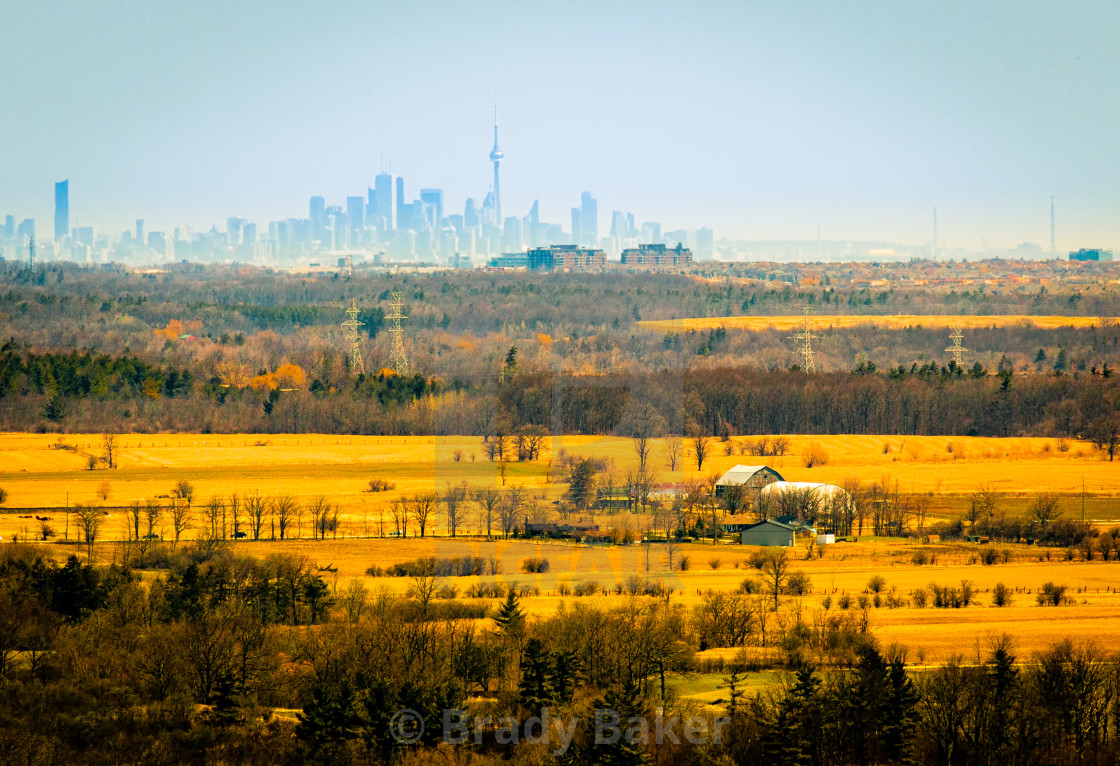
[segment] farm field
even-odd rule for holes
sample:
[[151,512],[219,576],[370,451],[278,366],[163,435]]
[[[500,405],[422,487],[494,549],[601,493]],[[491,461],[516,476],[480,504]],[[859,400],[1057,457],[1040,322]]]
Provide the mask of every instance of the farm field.
[[943,328],[958,327],[965,329],[1029,326],[1045,329],[1072,327],[1080,328],[1114,324],[1118,321],[1116,317],[1102,317],[1038,315],[871,315],[820,314],[808,315],[698,317],[666,320],[639,321],[637,325],[659,332],[703,331],[722,327],[726,329],[789,331],[800,327],[806,322],[814,329],[845,329],[863,326],[874,326],[890,329],[904,329],[910,327]]
[[[48,435],[4,434],[0,436],[0,484],[9,494],[0,514],[0,537],[35,535],[38,523],[20,516],[51,516],[57,534],[64,534],[59,513],[75,503],[96,503],[113,513],[138,500],[167,497],[179,479],[194,484],[196,506],[214,495],[289,495],[302,505],[319,495],[340,506],[343,536],[381,535],[389,504],[402,494],[445,489],[449,484],[502,485],[499,466],[486,460],[479,437],[382,437],[198,435],[120,435],[113,468],[88,469],[89,456],[102,454],[101,435]],[[1120,521],[1120,470],[1087,443],[1041,438],[845,436],[790,436],[788,453],[779,457],[715,454],[699,473],[686,454],[677,472],[667,471],[664,442],[656,440],[651,457],[660,481],[672,482],[723,472],[737,463],[771,465],[788,480],[840,482],[852,477],[865,482],[897,482],[901,491],[927,494],[932,515],[958,514],[967,506],[967,495],[983,485],[997,492],[1012,511],[1023,509],[1037,491],[1062,494],[1065,512],[1080,517],[1083,502],[1087,519],[1103,522]],[[559,498],[565,486],[549,479],[550,464],[564,454],[610,458],[620,475],[636,460],[629,440],[613,437],[558,436],[547,440],[541,461],[505,464],[505,484],[524,484],[545,501]],[[806,469],[803,455],[816,446],[827,454],[827,464]],[[103,533],[111,539],[124,537],[123,516],[113,514]],[[368,493],[369,478],[380,477],[396,485],[390,492]],[[479,530],[476,515],[469,514],[466,531]],[[728,445],[713,442],[713,453],[723,453]],[[612,526],[620,517],[602,517],[599,522]],[[432,529],[442,532],[438,513]],[[739,437],[733,444],[756,437]]]
[[[806,561],[800,548],[790,551],[794,569],[810,576],[810,591],[802,597],[785,599],[787,609],[798,611],[809,624],[824,612],[824,598],[831,600],[829,613],[859,615],[858,600],[876,574],[885,580],[881,607],[868,609],[870,629],[885,647],[895,643],[907,647],[909,661],[919,664],[939,664],[958,654],[968,660],[985,652],[992,637],[1005,634],[1013,638],[1023,657],[1059,638],[1100,641],[1120,633],[1120,561],[1061,561],[1061,551],[1022,545],[996,547],[1009,552],[1010,562],[985,565],[978,558],[984,547],[973,544],[921,545],[910,541],[886,540],[830,545],[823,557]],[[521,605],[528,615],[546,615],[576,603],[618,607],[633,601],[631,596],[614,592],[633,577],[663,584],[672,591],[670,601],[690,609],[698,605],[707,591],[735,591],[745,579],[759,580],[759,573],[747,563],[757,547],[703,543],[682,544],[680,553],[689,557],[690,570],[668,572],[665,544],[591,545],[560,541],[412,539],[237,542],[235,551],[262,559],[279,553],[304,557],[323,569],[328,584],[338,592],[356,580],[372,592],[407,593],[411,580],[406,577],[369,577],[365,570],[373,564],[382,568],[426,556],[445,557],[478,556],[499,561],[502,574],[491,576],[442,578],[462,595],[471,584],[482,582],[516,583],[539,589],[539,595],[525,597]],[[974,604],[961,609],[906,606],[887,609],[886,596],[909,597],[913,590],[931,585],[959,586],[966,579],[976,591]],[[1047,581],[1066,586],[1071,603],[1058,607],[1037,605],[1034,593]],[[590,597],[561,596],[559,586],[598,582],[608,593]],[[992,590],[998,582],[1017,590],[1009,607],[992,606]],[[529,557],[548,559],[550,567],[546,574],[521,573],[520,562]],[[97,548],[100,561],[120,560],[119,545],[107,543]],[[739,650],[713,649],[701,655],[729,659]],[[913,556],[918,550],[934,555],[934,563],[916,565]],[[58,556],[79,546],[45,546]],[[845,594],[853,600],[846,613],[838,603]],[[719,569],[712,569],[713,559],[719,559]]]

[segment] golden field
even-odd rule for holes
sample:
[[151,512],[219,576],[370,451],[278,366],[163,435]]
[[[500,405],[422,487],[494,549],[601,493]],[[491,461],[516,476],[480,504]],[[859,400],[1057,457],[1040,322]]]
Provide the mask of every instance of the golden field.
[[1069,327],[1079,328],[1115,324],[1118,320],[1114,317],[1059,316],[1052,315],[825,315],[742,316],[708,317],[639,321],[639,325],[651,330],[662,332],[676,332],[712,330],[718,327],[756,331],[769,329],[787,331],[800,328],[806,321],[812,329],[845,329],[863,326],[873,326],[891,329],[903,329],[912,327],[976,329],[980,328],[1030,326],[1046,329]]
[[[673,590],[672,599],[691,607],[709,590],[735,590],[746,576],[758,577],[746,562],[753,549],[731,544],[690,543],[681,547],[692,563],[688,572],[668,572],[663,543],[623,546],[445,537],[444,519],[437,512],[426,539],[375,539],[382,529],[393,529],[387,506],[400,494],[443,489],[450,483],[502,484],[498,466],[485,461],[478,437],[388,437],[177,435],[119,435],[116,468],[88,470],[88,455],[101,453],[101,436],[0,434],[0,485],[10,493],[0,516],[0,537],[34,539],[40,524],[20,516],[49,516],[57,538],[67,536],[64,510],[67,503],[101,503],[110,514],[97,554],[100,561],[120,560],[124,523],[121,507],[138,500],[169,495],[180,478],[194,484],[196,508],[214,494],[286,494],[303,503],[322,495],[343,509],[338,539],[311,541],[308,519],[290,541],[235,542],[236,550],[256,556],[284,553],[302,556],[331,571],[324,574],[336,588],[355,581],[401,593],[409,586],[406,578],[368,578],[365,570],[426,556],[492,556],[502,561],[502,579],[535,585],[542,593],[525,601],[529,613],[544,614],[576,598],[558,596],[559,584],[593,580],[610,588],[635,576],[662,581]],[[829,546],[821,559],[805,560],[803,549],[793,549],[794,566],[812,577],[812,593],[789,604],[808,618],[822,610],[822,598],[858,597],[872,575],[881,574],[899,596],[928,584],[957,585],[966,578],[979,590],[978,603],[965,609],[880,608],[869,611],[873,631],[886,645],[895,642],[909,646],[911,661],[934,663],[958,653],[973,656],[994,635],[1005,633],[1016,639],[1023,654],[1061,637],[1107,640],[1120,632],[1120,561],[1066,562],[1061,551],[1022,546],[995,546],[1009,553],[1009,562],[984,567],[979,561],[982,546],[962,544],[921,545],[913,540],[866,540]],[[789,479],[839,482],[851,476],[866,481],[898,481],[903,491],[928,494],[933,513],[959,513],[967,503],[967,494],[982,485],[995,489],[1013,513],[1039,491],[1062,493],[1066,515],[1080,517],[1084,479],[1086,516],[1099,522],[1120,519],[1120,470],[1085,443],[1030,438],[910,437],[880,436],[791,436],[787,455],[769,459],[726,453],[718,441],[703,470],[660,471],[664,482],[722,471],[737,463],[768,463]],[[541,462],[507,464],[505,482],[528,485],[545,504],[562,493],[563,485],[549,481],[549,464],[563,453],[610,457],[621,473],[635,461],[630,443],[625,439],[563,436],[552,439]],[[1038,607],[1032,593],[1048,580],[1067,586],[1074,603],[1060,607]],[[1011,608],[992,607],[990,590],[998,582],[1020,589]],[[551,570],[545,575],[522,575],[519,562],[530,555],[549,559]],[[56,557],[84,551],[71,520],[68,545],[43,543]],[[645,527],[649,521],[622,514],[597,518],[603,526]],[[806,469],[802,456],[813,446],[825,450],[828,464]],[[372,476],[396,482],[394,491],[372,494],[365,490]],[[652,460],[657,469],[665,469],[665,444],[655,444]],[[934,564],[914,564],[913,555],[919,549],[935,554]],[[628,595],[595,596],[595,602],[622,603]],[[477,512],[471,511],[466,532],[478,532]],[[460,593],[476,578],[454,578]],[[96,494],[106,481],[110,497],[104,502]],[[164,516],[163,535],[171,537],[170,521]]]
[[[114,469],[87,470],[88,456],[102,454],[101,435],[50,435],[0,434],[0,484],[9,494],[0,516],[0,536],[35,534],[38,524],[19,515],[50,515],[59,533],[57,513],[73,503],[97,503],[116,510],[136,501],[169,496],[177,480],[192,482],[196,507],[211,497],[259,491],[263,495],[289,495],[302,504],[319,495],[339,505],[346,535],[376,534],[389,504],[402,494],[444,489],[450,484],[501,485],[499,466],[486,461],[479,437],[398,437],[299,435],[120,435]],[[845,436],[791,436],[788,454],[776,458],[724,453],[728,445],[713,441],[712,453],[699,473],[688,455],[682,461],[685,470],[667,471],[664,443],[655,443],[651,459],[662,481],[680,481],[688,477],[721,473],[737,463],[771,465],[788,480],[841,482],[850,477],[866,482],[897,481],[901,491],[926,494],[933,514],[958,513],[967,503],[966,495],[983,485],[997,491],[1012,509],[1024,508],[1036,492],[1064,494],[1067,513],[1080,517],[1083,486],[1086,518],[1101,521],[1120,519],[1120,470],[1086,443],[1040,438]],[[540,462],[506,464],[505,482],[527,485],[543,499],[556,499],[564,485],[548,481],[548,463],[563,453],[611,458],[620,477],[636,460],[629,440],[612,437],[561,436],[551,439]],[[829,457],[826,465],[806,469],[802,456],[816,445]],[[394,491],[375,493],[365,491],[374,476],[396,483]],[[123,519],[116,513],[106,531],[111,537],[123,537]],[[97,494],[108,481],[109,498],[103,502]]]

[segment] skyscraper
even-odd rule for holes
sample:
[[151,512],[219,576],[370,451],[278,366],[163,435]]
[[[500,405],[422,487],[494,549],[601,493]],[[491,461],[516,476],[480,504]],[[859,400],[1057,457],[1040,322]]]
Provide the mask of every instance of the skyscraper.
[[585,191],[581,196],[580,218],[581,226],[580,242],[584,245],[590,247],[598,247],[598,227],[597,201],[590,193]]
[[375,224],[380,231],[384,232],[394,230],[396,223],[395,206],[393,192],[393,176],[388,173],[380,173],[375,177],[374,196],[375,208],[374,212]]
[[494,218],[496,225],[501,226],[503,221],[501,207],[499,170],[500,162],[504,156],[499,148],[498,137],[498,128],[497,107],[495,103],[494,114],[494,146],[489,156],[493,163],[494,173],[493,191],[494,197]]
[[327,221],[325,203],[325,199],[321,196],[314,196],[310,198],[309,207],[309,216],[313,240],[323,242],[326,238],[326,227]]
[[347,199],[346,215],[348,220],[348,226],[351,233],[359,232],[365,227],[365,218],[364,214],[365,206],[365,201],[363,197],[359,196],[348,196]]
[[55,208],[54,231],[55,239],[61,239],[67,236],[70,228],[69,219],[68,180],[55,183]]
[[434,227],[439,228],[443,219],[443,190],[436,188],[422,188],[420,191],[420,199],[426,208],[431,210],[433,219],[431,223]]

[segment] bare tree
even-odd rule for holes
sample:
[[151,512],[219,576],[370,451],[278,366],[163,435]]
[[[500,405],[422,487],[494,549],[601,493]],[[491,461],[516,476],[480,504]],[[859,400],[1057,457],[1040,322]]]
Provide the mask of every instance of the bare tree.
[[456,537],[458,528],[462,522],[465,510],[464,506],[468,496],[466,483],[455,486],[449,486],[442,499],[446,510],[449,534],[452,538]]
[[1086,437],[1100,450],[1108,455],[1109,462],[1113,461],[1118,448],[1120,448],[1120,414],[1113,412],[1102,415],[1090,422],[1086,430]]
[[437,505],[437,494],[433,492],[431,493],[419,493],[415,495],[408,501],[410,512],[420,529],[420,537],[424,538],[428,522]]
[[313,522],[313,538],[324,539],[330,515],[330,504],[326,501],[324,497],[320,496],[311,500],[308,505],[308,511],[312,518]]
[[632,405],[626,412],[617,427],[617,432],[631,439],[633,448],[638,458],[640,470],[645,471],[652,449],[652,440],[658,433],[663,433],[666,427],[665,420],[655,408],[646,401],[632,399]]
[[407,526],[410,513],[410,509],[404,498],[399,498],[391,504],[391,514],[394,521],[397,536],[403,538],[407,537]]
[[111,431],[103,434],[103,440],[104,458],[110,469],[116,468],[116,463],[115,459],[117,443],[117,435]]
[[473,499],[480,506],[481,512],[481,519],[486,530],[487,538],[490,538],[492,533],[492,526],[495,519],[495,514],[498,508],[502,498],[501,492],[495,487],[488,487],[477,488],[473,494]]
[[222,498],[218,495],[213,495],[208,501],[204,509],[204,515],[207,525],[207,531],[210,539],[215,540],[220,538],[223,533],[223,519],[225,511],[225,506]]
[[[156,525],[162,516],[163,509],[157,501],[153,499],[149,499],[145,501],[144,510],[147,528],[147,532],[146,539],[155,539],[157,536],[155,530]],[[162,536],[162,531],[159,536]]]
[[100,482],[96,491],[96,495],[102,502],[107,501],[111,493],[112,489],[110,482],[107,479]]
[[82,504],[75,504],[73,511],[77,517],[79,526],[85,541],[87,550],[87,559],[91,564],[93,560],[94,545],[104,518],[104,513],[99,507]]
[[230,496],[228,503],[229,518],[232,524],[232,528],[234,539],[238,539],[241,533],[240,528],[240,511],[241,505],[238,495],[235,493]]
[[515,485],[506,490],[505,497],[505,502],[499,505],[499,512],[504,537],[508,537],[516,527],[519,516],[529,497],[529,492],[527,488],[521,485]]
[[675,472],[680,461],[684,446],[683,440],[679,435],[673,434],[669,434],[664,439],[669,469]]
[[256,491],[246,496],[244,504],[245,509],[254,540],[259,540],[263,527],[263,523],[269,509],[269,504],[267,498],[262,497],[259,492]]
[[179,480],[176,484],[172,492],[172,497],[183,500],[188,507],[192,504],[194,493],[194,486],[188,480]]
[[696,464],[696,471],[702,470],[704,462],[710,454],[711,446],[711,437],[706,435],[697,428],[689,437],[689,441]]
[[786,550],[770,551],[762,568],[762,578],[768,589],[773,599],[773,610],[778,611],[780,598],[789,572],[789,561]]
[[288,530],[297,512],[297,505],[291,496],[284,495],[273,498],[272,505],[272,512],[279,528],[280,540],[286,539]]
[[136,540],[140,540],[140,521],[142,513],[142,507],[139,501],[134,501],[127,508],[126,513],[129,519],[128,528],[129,526],[129,536]]
[[1054,521],[1060,517],[1061,513],[1060,500],[1056,494],[1043,493],[1036,496],[1029,505],[1027,509],[1028,519],[1039,527],[1044,530]]
[[190,528],[191,514],[191,505],[184,499],[173,499],[170,509],[175,543],[179,541],[182,533]]

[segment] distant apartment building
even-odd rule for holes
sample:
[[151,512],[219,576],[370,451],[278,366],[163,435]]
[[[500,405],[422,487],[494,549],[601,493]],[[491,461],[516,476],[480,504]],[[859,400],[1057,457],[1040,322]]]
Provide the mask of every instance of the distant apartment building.
[[548,247],[532,248],[527,253],[529,271],[556,271],[577,272],[602,271],[606,263],[606,254],[602,249],[583,248],[573,245],[553,245]]
[[1077,251],[1069,253],[1069,261],[1097,262],[1109,262],[1113,260],[1113,252],[1097,248],[1091,249],[1083,248]]
[[621,262],[623,266],[637,266],[655,268],[678,268],[685,267],[691,264],[693,260],[692,251],[679,243],[675,248],[670,248],[663,244],[642,244],[635,248],[629,248],[622,251]]

